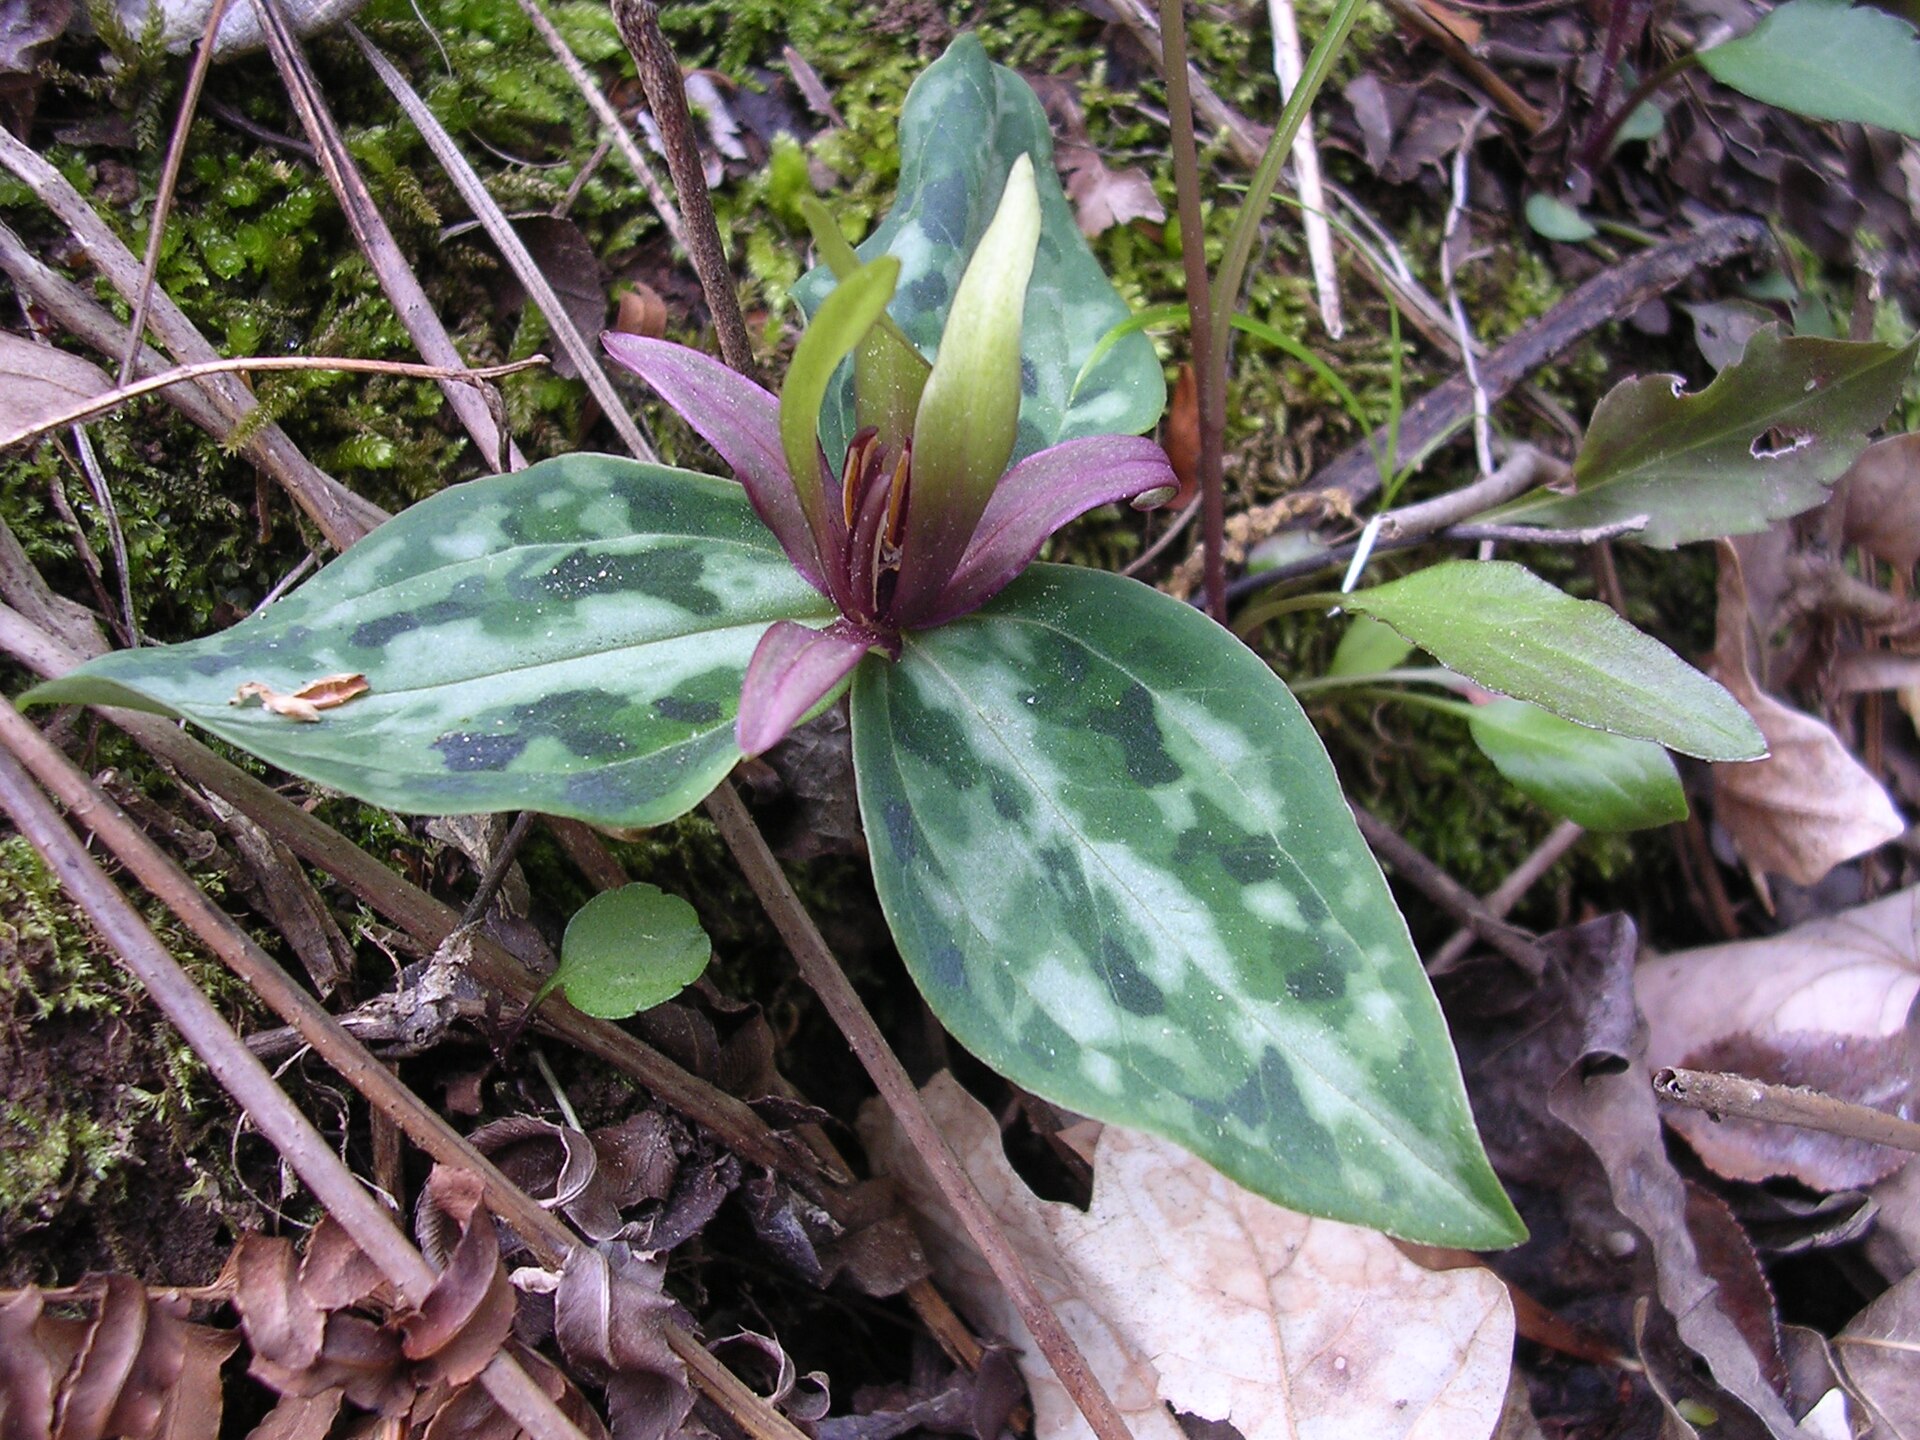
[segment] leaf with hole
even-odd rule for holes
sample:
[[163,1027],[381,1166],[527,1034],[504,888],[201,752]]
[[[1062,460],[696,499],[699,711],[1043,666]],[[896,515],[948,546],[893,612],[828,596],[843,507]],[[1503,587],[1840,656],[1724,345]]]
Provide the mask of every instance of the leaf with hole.
[[564,931],[559,965],[543,985],[535,1002],[556,987],[563,991],[570,1004],[588,1015],[611,1020],[623,1019],[673,998],[702,975],[712,955],[712,946],[691,904],[650,884],[635,882],[593,897],[575,913]]
[[1016,1083],[1082,1114],[1151,1131],[1186,1147],[1247,1187],[1289,1207],[1436,1243],[1485,1248],[1513,1243],[1523,1233],[1481,1152],[1445,1027],[1379,869],[1359,836],[1324,751],[1293,698],[1265,664],[1198,612],[1135,582],[1098,572],[1040,564],[981,610],[934,631],[908,635],[898,664],[864,667],[853,687],[854,759],[879,896],[902,954],[933,1011],[963,1045]]
[[[390,809],[439,815],[529,809],[621,826],[661,823],[691,808],[740,759],[733,728],[746,662],[771,621],[828,617],[830,604],[800,578],[733,482],[584,453],[449,489],[388,522],[286,599],[232,629],[188,644],[114,652],[27,693],[25,701],[124,705],[180,716],[290,772]],[[311,724],[227,703],[245,681],[291,693],[322,674],[364,675],[368,691]]]
[[1846,470],[1896,403],[1913,369],[1919,338],[1905,345],[1782,336],[1776,325],[1754,332],[1740,361],[1726,367],[1702,392],[1686,394],[1675,377],[1654,375],[1628,380],[1615,387],[1598,405],[1573,469],[1576,494],[1535,493],[1494,512],[1501,521],[1572,528],[1610,524],[1645,514],[1649,523],[1635,538],[1660,548],[1765,529],[1775,520],[1800,513],[1823,501],[1832,482]]
[[1714,78],[1752,98],[1811,117],[1876,125],[1920,138],[1920,38],[1910,22],[1872,5],[1851,6],[1844,0],[1786,0],[1745,35],[1699,52],[1699,62]]
[[1725,689],[1599,603],[1575,599],[1516,564],[1453,560],[1340,598],[1345,609],[1381,620],[1452,669],[1484,687],[1529,702],[1576,724],[1651,742],[1706,760],[1758,759],[1766,747],[1753,721]]
[[[1022,153],[1032,157],[1042,208],[1042,235],[1024,311],[1021,344],[1023,393],[1014,461],[1071,437],[1144,432],[1155,423],[1165,403],[1164,380],[1152,344],[1141,334],[1123,335],[1076,384],[1082,365],[1107,333],[1130,315],[1088,247],[1056,175],[1050,125],[1034,91],[1016,72],[991,62],[977,37],[962,35],[910,89],[900,121],[901,176],[895,207],[857,251],[864,261],[891,253],[901,260],[900,284],[889,313],[924,355],[934,356],[966,260],[993,216],[1013,162]],[[854,429],[850,377],[844,369],[821,416],[821,435],[830,463],[836,466]],[[811,316],[835,285],[824,264],[802,279],[793,292]]]

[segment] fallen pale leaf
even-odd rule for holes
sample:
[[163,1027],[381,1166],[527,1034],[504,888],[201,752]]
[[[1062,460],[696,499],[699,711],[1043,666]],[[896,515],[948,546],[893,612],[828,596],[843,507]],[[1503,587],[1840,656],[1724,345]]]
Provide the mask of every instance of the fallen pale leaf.
[[1920,434],[1901,434],[1870,444],[1835,485],[1835,494],[1844,496],[1844,540],[1900,569],[1910,570],[1920,558]]
[[12,334],[0,333],[0,377],[6,382],[0,389],[0,448],[11,445],[52,418],[113,388],[110,377],[97,367],[78,356]]
[[306,723],[316,723],[321,717],[321,712],[344,704],[369,690],[370,685],[363,674],[343,673],[317,679],[290,693],[280,693],[264,682],[248,681],[239,685],[229,705],[240,705],[249,699],[258,699],[263,709]]
[[1758,761],[1712,767],[1716,819],[1729,831],[1743,859],[1754,871],[1778,873],[1801,885],[1814,885],[1836,865],[1900,836],[1906,827],[1883,787],[1851,756],[1831,729],[1814,717],[1784,705],[1763,690],[1754,678],[1748,638],[1749,601],[1737,553],[1721,542],[1718,635],[1711,672],[1751,714],[1766,739],[1770,754]]
[[1056,153],[1064,181],[1064,187],[1074,207],[1077,224],[1084,235],[1094,237],[1108,229],[1138,219],[1163,221],[1167,215],[1145,171],[1133,165],[1117,171],[1107,166],[1097,150],[1088,145],[1062,143]]
[[[1642,964],[1635,973],[1635,994],[1649,1024],[1648,1065],[1735,1070],[1759,1079],[1814,1088],[1910,1119],[1914,1101],[1910,1015],[1920,991],[1920,889],[1909,889],[1874,903],[1805,924],[1781,935],[1677,953]],[[1717,1173],[1750,1182],[1785,1174],[1824,1191],[1871,1183],[1906,1163],[1904,1153],[1803,1129],[1712,1117],[1675,1108],[1666,1116]]]
[[[1091,1210],[1040,1200],[1011,1172],[992,1116],[944,1073],[922,1092],[930,1112],[1139,1440],[1181,1440],[1169,1408],[1234,1425],[1246,1440],[1416,1437],[1420,1440],[1485,1440],[1501,1415],[1511,1365],[1513,1318],[1505,1287],[1486,1270],[1425,1271],[1377,1233],[1292,1213],[1244,1191],[1178,1148],[1156,1138],[1109,1125],[1096,1142]],[[1034,1399],[1036,1440],[1080,1440],[1091,1433],[882,1108],[869,1105],[860,1126],[870,1157],[899,1180],[922,1224],[943,1285],[982,1330],[1015,1344]]]

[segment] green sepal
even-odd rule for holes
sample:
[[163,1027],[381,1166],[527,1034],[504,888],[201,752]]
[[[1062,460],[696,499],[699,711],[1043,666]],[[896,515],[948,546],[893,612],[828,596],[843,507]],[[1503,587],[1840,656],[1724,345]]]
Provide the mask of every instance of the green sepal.
[[1240,1183],[1287,1206],[1434,1243],[1482,1248],[1514,1244],[1525,1233],[1483,1156],[1442,1016],[1378,868],[1361,840],[1324,751],[1292,696],[1266,666],[1212,621],[1150,588],[1105,573],[1038,564],[983,609],[938,629],[907,635],[899,662],[862,668],[852,694],[855,767],[879,896],[904,959],[935,1013],[962,1044],[1018,1084],[1082,1114],[1155,1132],[1189,1148]]
[[[22,702],[124,705],[179,716],[289,772],[395,811],[442,814],[532,809],[618,826],[658,824],[690,809],[739,761],[733,727],[745,666],[767,624],[781,618],[824,620],[832,606],[798,576],[734,482],[609,457],[580,454],[448,489],[382,526],[294,593],[234,628],[189,644],[114,652],[27,693]],[[250,680],[289,694],[320,677],[363,673],[370,690],[307,723],[229,701]]]

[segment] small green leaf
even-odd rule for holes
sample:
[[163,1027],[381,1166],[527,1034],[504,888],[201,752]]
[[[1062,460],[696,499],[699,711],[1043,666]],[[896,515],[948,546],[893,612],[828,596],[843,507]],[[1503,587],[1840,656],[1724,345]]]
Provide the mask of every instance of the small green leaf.
[[1622,831],[1661,825],[1685,819],[1688,812],[1684,792],[1670,757],[1661,746],[1576,725],[1518,700],[1500,699],[1489,704],[1452,706],[1467,719],[1474,742],[1508,781],[1549,810],[1594,831]]
[[1556,197],[1543,193],[1534,193],[1527,198],[1524,208],[1525,218],[1532,229],[1547,239],[1565,243],[1575,243],[1594,238],[1599,233],[1579,210]]
[[1652,742],[1711,761],[1753,759],[1765,754],[1764,740],[1750,717],[1725,689],[1599,603],[1574,599],[1520,566],[1507,562],[1451,561],[1342,597],[1345,609],[1381,620],[1450,668],[1489,689],[1530,702],[1579,725]]
[[1131,580],[1082,569],[1037,564],[980,612],[907,638],[898,664],[863,667],[853,689],[854,764],[879,896],[902,955],[934,1012],[964,1046],[1017,1083],[1080,1113],[1154,1132],[1183,1145],[1250,1189],[1291,1207],[1435,1243],[1481,1248],[1513,1244],[1524,1234],[1480,1148],[1444,1022],[1377,865],[1361,840],[1324,751],[1298,706],[1266,664],[1199,613]]
[[[232,629],[190,644],[114,652],[27,693],[23,701],[119,704],[181,716],[285,770],[389,809],[435,815],[529,809],[616,825],[656,825],[689,809],[739,760],[733,729],[746,664],[767,624],[779,618],[826,619],[832,607],[796,574],[736,483],[603,456],[580,454],[448,489],[388,522],[290,596]],[[309,723],[229,703],[240,685],[257,680],[284,694],[340,672],[364,674],[370,690]]]
[[[1122,338],[1075,385],[1075,376],[1105,334],[1129,314],[1081,234],[1056,174],[1050,124],[1034,90],[1014,71],[991,62],[977,36],[964,33],[913,83],[900,118],[901,180],[893,209],[858,251],[867,260],[888,252],[902,260],[901,281],[890,312],[922,354],[935,355],[965,263],[990,220],[1015,158],[1030,155],[1040,193],[1043,232],[1022,322],[1022,402],[1014,461],[1063,440],[1088,435],[1143,432],[1154,424],[1165,405],[1164,378],[1151,342],[1138,334]],[[851,383],[843,370],[821,421],[828,456],[841,455],[853,429]],[[793,293],[811,315],[835,284],[824,264],[803,278]]]
[[1789,0],[1772,11],[1750,33],[1700,52],[1699,63],[1717,80],[1759,101],[1820,119],[1862,122],[1920,138],[1920,44],[1913,25],[1881,9],[1866,5],[1851,7],[1843,0]]
[[1869,432],[1889,414],[1911,373],[1920,338],[1905,345],[1781,336],[1776,325],[1754,332],[1742,357],[1697,394],[1682,394],[1674,376],[1644,376],[1618,384],[1598,405],[1573,469],[1575,495],[1540,492],[1494,512],[1502,521],[1578,528],[1648,516],[1648,525],[1636,538],[1659,548],[1765,529],[1775,520],[1799,513],[1825,500],[1828,487],[1866,446]]
[[575,913],[564,931],[559,965],[542,987],[542,994],[559,987],[573,1006],[592,1017],[621,1020],[669,1000],[699,978],[711,958],[712,946],[689,902],[649,884],[635,882],[593,897]]
[[1377,674],[1397,667],[1407,659],[1414,647],[1384,623],[1360,614],[1351,620],[1337,647],[1326,673],[1330,677],[1357,677]]

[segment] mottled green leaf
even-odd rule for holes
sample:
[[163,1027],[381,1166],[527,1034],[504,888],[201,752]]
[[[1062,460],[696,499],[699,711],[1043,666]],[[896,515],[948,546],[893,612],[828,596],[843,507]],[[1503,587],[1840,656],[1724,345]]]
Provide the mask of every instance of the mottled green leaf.
[[[889,311],[923,354],[933,357],[966,260],[990,221],[1015,157],[1030,154],[1040,192],[1043,228],[1022,323],[1022,404],[1014,461],[1067,438],[1098,434],[1143,432],[1156,422],[1165,402],[1164,379],[1152,345],[1143,335],[1126,336],[1095,363],[1076,388],[1074,378],[1105,334],[1130,314],[1086,245],[1057,179],[1050,126],[1036,95],[1014,71],[991,62],[977,37],[965,33],[914,82],[900,121],[901,176],[898,197],[888,216],[858,250],[865,260],[890,252],[902,261],[901,284]],[[851,433],[851,387],[844,374],[821,416],[821,432],[829,459],[837,462]],[[794,294],[811,315],[835,283],[824,264],[802,279]]]
[[864,667],[852,692],[856,774],[879,895],[901,951],[933,1010],[961,1043],[1019,1084],[1083,1114],[1160,1133],[1278,1203],[1441,1244],[1510,1245],[1523,1233],[1479,1146],[1444,1024],[1381,873],[1359,837],[1323,749],[1288,691],[1252,653],[1200,614],[1140,584],[1099,572],[1039,564],[984,609],[939,629],[908,636],[899,663]]
[[1577,724],[1655,743],[1711,761],[1753,759],[1765,754],[1765,743],[1751,718],[1725,689],[1599,603],[1574,599],[1515,563],[1451,561],[1340,598],[1345,609],[1381,620],[1450,668],[1489,689],[1530,702]]
[[1451,706],[1467,720],[1474,742],[1509,782],[1551,811],[1595,831],[1623,831],[1671,823],[1686,818],[1687,804],[1679,777],[1667,752],[1658,745],[1577,725],[1521,701],[1501,698],[1488,704]]
[[[584,453],[453,488],[391,520],[286,599],[232,629],[190,644],[113,653],[28,693],[30,701],[120,704],[177,714],[288,771],[397,811],[459,813],[529,808],[616,825],[656,824],[691,808],[739,759],[732,732],[744,668],[763,630],[775,618],[825,618],[828,603],[797,576],[736,483]],[[364,673],[371,689],[309,724],[230,701],[241,684],[257,680],[285,693],[334,673]]]
[[1618,384],[1598,405],[1573,469],[1575,495],[1541,492],[1495,511],[1501,520],[1568,528],[1601,525],[1645,514],[1649,524],[1636,538],[1657,547],[1764,530],[1775,520],[1799,513],[1826,499],[1827,488],[1865,447],[1869,432],[1887,416],[1912,371],[1919,339],[1904,345],[1781,336],[1776,325],[1753,333],[1743,356],[1697,394],[1682,394],[1674,376],[1644,376]]
[[1920,39],[1911,23],[1872,5],[1850,6],[1846,0],[1786,0],[1745,35],[1700,52],[1699,63],[1720,82],[1762,102],[1821,119],[1869,123],[1920,138]]
[[558,987],[577,1010],[604,1019],[622,1019],[669,1000],[699,978],[711,958],[712,946],[691,904],[650,884],[636,882],[594,896],[573,915],[564,932],[559,965],[541,988],[541,996]]

